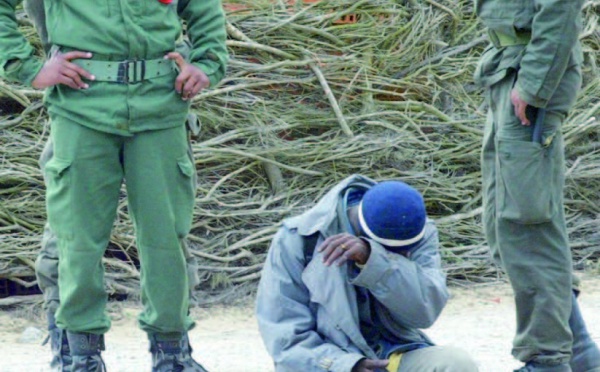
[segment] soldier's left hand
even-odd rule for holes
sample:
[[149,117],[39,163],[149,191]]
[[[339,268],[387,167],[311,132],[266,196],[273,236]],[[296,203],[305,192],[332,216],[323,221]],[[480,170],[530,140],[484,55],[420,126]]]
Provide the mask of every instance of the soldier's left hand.
[[187,100],[191,99],[195,96],[202,90],[209,87],[210,83],[209,79],[203,71],[197,67],[189,63],[177,52],[170,52],[164,57],[173,60],[178,66],[180,71],[175,82],[175,89],[181,96],[183,100]]
[[323,253],[323,260],[326,266],[329,266],[335,262],[339,267],[349,260],[354,261],[363,266],[367,261],[370,255],[370,246],[366,241],[348,233],[341,233],[329,237],[319,246],[318,251]]

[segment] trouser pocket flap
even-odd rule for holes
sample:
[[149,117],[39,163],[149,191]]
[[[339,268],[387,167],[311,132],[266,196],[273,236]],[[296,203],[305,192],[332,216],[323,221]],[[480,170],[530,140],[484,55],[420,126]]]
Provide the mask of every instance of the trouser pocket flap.
[[51,160],[46,163],[45,168],[46,172],[50,173],[56,176],[62,176],[65,171],[70,167],[72,162],[70,160],[66,160],[55,157],[54,156]]
[[500,173],[500,181],[501,189],[498,197],[500,217],[520,224],[536,224],[550,221],[555,212],[556,200],[556,189],[560,186],[553,183],[554,175],[553,163],[551,158],[552,146],[545,148],[535,142],[507,140],[500,140],[498,144]]
[[177,159],[177,161],[179,168],[182,173],[183,174],[188,177],[193,177],[194,173],[194,166],[191,161],[188,155],[186,155]]

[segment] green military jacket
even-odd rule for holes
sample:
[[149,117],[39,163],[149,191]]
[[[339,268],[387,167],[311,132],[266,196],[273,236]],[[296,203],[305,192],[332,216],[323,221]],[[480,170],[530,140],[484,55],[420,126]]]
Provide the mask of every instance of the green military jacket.
[[581,11],[584,0],[475,0],[475,11],[486,27],[493,31],[516,37],[519,33],[531,33],[531,39],[526,46],[511,46],[500,48],[490,46],[482,58],[475,77],[483,86],[488,86],[500,80],[511,69],[519,70],[516,85],[521,98],[532,106],[545,107],[548,101],[554,93],[567,67],[581,63],[582,57],[578,36],[581,29]]
[[[173,49],[182,31],[182,18],[187,24],[187,31],[191,44],[189,61],[206,73],[212,86],[221,80],[225,72],[227,60],[225,18],[220,0],[174,0],[169,4],[154,0],[45,0],[47,27],[50,42],[64,51],[73,50],[89,51],[94,55],[93,59],[104,61],[117,61],[161,58]],[[89,89],[76,90],[64,85],[57,85],[47,90],[46,99],[51,115],[59,115],[97,130],[124,135],[142,131],[168,128],[183,124],[189,107],[189,102],[183,101],[173,87],[178,72],[130,84],[98,81],[89,82]],[[42,66],[43,61],[36,57],[32,47],[18,30],[15,9],[21,0],[0,0],[0,77],[30,85]]]

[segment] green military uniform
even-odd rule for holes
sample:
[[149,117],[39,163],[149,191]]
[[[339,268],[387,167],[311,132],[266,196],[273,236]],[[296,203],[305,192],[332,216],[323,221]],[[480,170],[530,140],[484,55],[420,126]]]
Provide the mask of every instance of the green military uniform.
[[[53,317],[57,310],[59,302],[58,271],[59,255],[56,236],[52,231],[48,222],[44,228],[41,244],[41,248],[35,263],[35,269],[38,285],[43,293],[44,299],[44,308],[49,311],[49,316]],[[181,247],[183,251],[186,262],[190,298],[193,298],[193,291],[200,282],[198,275],[198,267],[196,259],[190,250],[187,239],[181,239]],[[39,163],[43,173],[45,166],[53,157],[53,144],[51,140],[48,140],[40,157]],[[194,191],[197,187],[197,180],[194,176]],[[37,1],[41,2],[44,0],[29,0],[26,2],[31,3]],[[183,47],[176,49],[181,50]]]
[[[486,50],[476,71],[476,80],[487,89],[489,112],[483,140],[482,161],[485,233],[494,258],[500,262],[509,276],[515,295],[517,311],[517,333],[514,340],[513,355],[521,361],[549,365],[564,364],[570,360],[572,349],[572,336],[568,321],[571,311],[572,265],[563,209],[564,156],[561,126],[573,104],[581,83],[580,64],[582,60],[578,36],[580,28],[582,0],[565,1],[553,0],[476,0],[476,12],[488,29],[493,45]],[[515,87],[521,98],[530,105],[546,110],[541,143],[532,141],[533,126],[524,126],[515,115],[510,95]]]
[[[42,238],[41,246],[42,246],[35,265],[38,284],[44,295],[44,306],[49,312],[51,317],[56,312],[59,302],[58,275],[58,248],[56,242],[56,237],[50,228],[49,224],[46,224]],[[43,48],[47,55],[50,50],[50,45],[46,28],[46,20],[44,6],[44,0],[24,0],[23,7],[28,16],[33,23],[38,34]],[[188,278],[190,290],[190,297],[192,297],[194,288],[199,284],[196,260],[189,250],[187,242],[185,239],[180,242],[186,258]],[[53,157],[53,145],[50,139],[46,144],[39,160],[40,166],[43,173],[46,163]],[[179,52],[187,59],[189,56],[189,45],[184,41],[177,43],[176,50]]]
[[[184,101],[174,89],[175,70],[163,66],[162,56],[175,49],[175,43],[182,30],[179,17],[186,19],[192,47],[189,60],[207,74],[212,85],[223,77],[226,61],[224,17],[219,0],[200,2],[177,0],[168,5],[157,1],[129,1],[110,0],[102,2],[66,1],[45,3],[49,41],[63,51],[80,50],[93,52],[90,72],[100,77],[86,90],[75,90],[65,86],[55,86],[48,90],[46,98],[52,121],[53,156],[46,166],[48,215],[52,230],[56,233],[60,257],[59,269],[60,305],[56,316],[58,325],[72,332],[104,333],[110,325],[104,311],[105,296],[101,258],[107,244],[115,214],[121,182],[125,177],[128,190],[130,211],[136,226],[138,247],[142,266],[141,275],[144,310],[140,317],[141,328],[151,333],[172,334],[175,339],[193,325],[187,314],[188,298],[184,256],[179,242],[189,232],[194,200],[194,164],[189,155],[187,137],[184,125],[189,103]],[[0,1],[0,21],[4,26],[0,31],[0,76],[30,85],[43,63],[34,57],[32,48],[17,31],[14,9],[19,1]],[[115,75],[115,71],[130,73],[127,79]],[[88,61],[76,61],[83,65]]]

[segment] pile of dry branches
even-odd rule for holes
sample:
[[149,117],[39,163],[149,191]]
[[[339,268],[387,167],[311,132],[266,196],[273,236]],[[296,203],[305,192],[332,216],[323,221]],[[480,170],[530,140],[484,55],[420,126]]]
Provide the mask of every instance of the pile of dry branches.
[[[254,284],[259,275],[269,242],[281,219],[305,211],[330,187],[353,172],[377,179],[400,178],[423,191],[430,216],[437,220],[443,247],[444,265],[450,280],[477,282],[497,279],[498,270],[490,261],[481,228],[481,189],[479,155],[485,112],[481,90],[471,82],[475,66],[487,42],[484,29],[475,17],[471,0],[397,2],[389,0],[328,1],[287,3],[280,0],[256,0],[226,5],[231,59],[228,75],[221,84],[195,98],[193,109],[202,122],[202,132],[192,143],[200,180],[191,241],[205,289],[221,290],[246,283]],[[45,220],[43,181],[36,161],[48,134],[47,115],[40,102],[41,94],[30,89],[2,83],[0,90],[3,107],[12,102],[18,110],[0,113],[0,277],[16,280],[31,276]],[[566,210],[571,241],[576,265],[600,258],[600,168],[599,126],[600,104],[600,33],[598,29],[600,2],[596,0],[585,3],[585,28],[582,35],[585,57],[583,90],[564,126],[567,158]],[[123,198],[105,263],[111,292],[128,293],[137,291],[138,270],[133,231]],[[23,29],[33,42],[36,36],[24,19]]]

